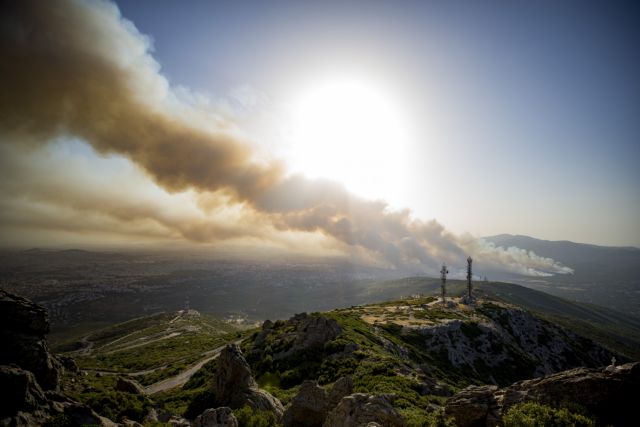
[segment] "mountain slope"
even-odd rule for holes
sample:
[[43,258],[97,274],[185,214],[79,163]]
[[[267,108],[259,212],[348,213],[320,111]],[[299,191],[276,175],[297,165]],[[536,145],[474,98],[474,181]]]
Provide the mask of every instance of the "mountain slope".
[[542,278],[533,278],[521,276],[501,276],[504,280],[521,284],[573,300],[605,306],[625,313],[640,318],[640,249],[632,247],[607,247],[563,241],[549,241],[536,239],[531,237],[505,234],[483,238],[486,241],[507,248],[512,246],[534,252],[540,256],[552,258],[574,269],[574,275],[558,275]]
[[576,331],[634,359],[640,359],[640,319],[635,318],[605,307],[572,301],[511,283],[490,282],[477,285],[478,292],[527,309],[539,315]]

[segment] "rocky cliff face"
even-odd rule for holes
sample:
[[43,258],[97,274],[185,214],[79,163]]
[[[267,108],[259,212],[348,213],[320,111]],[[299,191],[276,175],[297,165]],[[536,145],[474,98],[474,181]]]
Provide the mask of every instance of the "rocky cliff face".
[[536,377],[580,366],[593,367],[606,365],[614,354],[592,341],[578,336],[563,328],[536,317],[524,310],[514,307],[501,306],[491,303],[486,303],[479,306],[474,317],[446,319],[434,324],[416,328],[424,338],[424,346],[430,353],[445,354],[449,362],[456,368],[469,369],[490,382],[497,384],[508,384],[509,379]]
[[531,401],[557,406],[563,406],[574,403],[583,407],[603,425],[627,426],[637,425],[637,415],[636,411],[638,391],[640,387],[640,363],[636,362],[619,366],[600,369],[578,368],[535,379],[521,381],[501,389],[495,386],[471,386],[464,389],[448,400],[445,407],[446,413],[454,417],[457,425],[462,427],[481,426],[494,426],[499,423],[502,416],[515,404]]
[[46,390],[58,390],[60,385],[60,371],[62,367],[58,360],[53,357],[49,351],[45,336],[49,331],[49,323],[46,310],[26,299],[6,292],[0,289],[0,322],[2,326],[0,333],[0,340],[3,348],[0,354],[0,364],[6,365],[15,364],[32,373],[42,388]]
[[66,358],[62,363],[49,352],[45,335],[50,329],[45,309],[24,298],[0,290],[0,318],[2,325],[0,336],[2,347],[0,354],[0,426],[32,426],[41,425],[57,417],[63,418],[68,425],[87,425],[116,426],[113,422],[97,414],[88,407],[72,400],[60,393],[60,376],[64,365],[73,368],[74,364]]

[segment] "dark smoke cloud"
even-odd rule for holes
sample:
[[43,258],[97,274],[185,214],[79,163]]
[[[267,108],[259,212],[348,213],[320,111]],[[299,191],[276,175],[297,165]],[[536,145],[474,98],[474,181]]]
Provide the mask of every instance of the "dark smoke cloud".
[[[114,4],[103,1],[28,1],[2,1],[0,27],[0,140],[21,147],[40,144],[62,137],[81,138],[99,153],[124,155],[147,173],[156,183],[171,192],[193,190],[203,194],[223,192],[229,196],[229,203],[240,204],[255,212],[254,218],[260,225],[285,231],[292,230],[324,233],[347,246],[361,249],[393,266],[414,266],[433,273],[442,261],[458,261],[471,252],[488,265],[529,274],[571,271],[551,260],[528,253],[489,247],[478,242],[454,236],[435,221],[424,222],[412,218],[409,211],[390,211],[384,202],[363,200],[349,193],[339,184],[320,180],[312,181],[300,176],[286,176],[280,163],[257,161],[251,148],[229,131],[234,123],[218,124],[216,129],[201,120],[202,113],[176,101],[169,84],[159,71],[160,67],[150,54],[150,42],[122,17]],[[155,208],[124,206],[116,207],[94,200],[89,204],[69,195],[61,202],[78,209],[106,210],[121,221],[151,218],[191,241],[210,241],[252,232],[242,227],[222,228],[195,220],[186,223],[158,214]]]

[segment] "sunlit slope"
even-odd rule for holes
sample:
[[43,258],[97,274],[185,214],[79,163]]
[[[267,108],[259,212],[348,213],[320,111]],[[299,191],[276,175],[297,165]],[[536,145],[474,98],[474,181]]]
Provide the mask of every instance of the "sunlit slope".
[[214,349],[238,337],[239,328],[193,310],[187,312],[161,313],[128,321],[88,334],[78,343],[79,349],[69,352],[76,360],[80,368],[111,373],[127,374],[133,376],[144,385],[148,385],[176,374],[192,364],[204,358]]

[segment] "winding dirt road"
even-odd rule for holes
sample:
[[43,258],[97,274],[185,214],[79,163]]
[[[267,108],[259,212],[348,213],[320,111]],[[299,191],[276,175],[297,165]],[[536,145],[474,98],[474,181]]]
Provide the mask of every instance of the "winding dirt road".
[[[217,358],[227,344],[226,344],[202,354],[204,358],[193,364],[186,369],[175,376],[165,379],[145,387],[145,391],[150,395],[176,387],[181,387],[205,364],[211,360]],[[233,342],[238,345],[243,340],[237,340]]]

